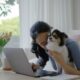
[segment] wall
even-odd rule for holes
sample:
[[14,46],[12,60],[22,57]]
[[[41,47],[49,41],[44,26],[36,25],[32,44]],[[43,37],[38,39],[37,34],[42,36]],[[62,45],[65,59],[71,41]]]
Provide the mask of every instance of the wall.
[[67,32],[68,30],[67,26],[70,27],[71,25],[71,15],[70,8],[71,10],[70,5],[70,0],[20,0],[20,20],[21,32],[20,45],[21,47],[25,47],[30,48],[31,46],[30,30],[30,28],[33,24],[35,22],[39,20],[45,21],[46,22],[55,28],[57,28],[63,31]]
[[80,0],[73,0],[73,29],[77,29],[76,30],[80,29]]
[[[45,21],[46,22],[51,25],[54,29],[56,28],[64,32],[65,32],[70,35],[75,34],[76,32],[80,33],[77,31],[75,31],[75,27],[73,26],[76,26],[77,23],[79,27],[80,23],[79,24],[80,18],[77,17],[80,17],[80,16],[78,12],[80,12],[80,11],[78,7],[80,7],[76,4],[79,4],[80,0],[21,0],[19,1],[20,5],[20,22],[21,32],[20,43],[20,47],[29,48],[31,47],[31,43],[30,32],[30,28],[33,24],[35,22],[39,20]],[[75,6],[75,12],[74,12],[73,8],[74,9]],[[77,1],[79,2],[76,2]]]
[[16,48],[20,46],[20,38],[17,36],[12,36],[10,40],[5,47],[12,48],[16,47]]

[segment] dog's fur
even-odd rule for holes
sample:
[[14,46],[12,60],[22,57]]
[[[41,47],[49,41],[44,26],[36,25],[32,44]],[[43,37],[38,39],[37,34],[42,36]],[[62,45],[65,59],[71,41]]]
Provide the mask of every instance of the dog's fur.
[[51,50],[56,51],[60,53],[61,53],[61,54],[63,57],[65,62],[68,62],[68,51],[65,45],[64,44],[64,39],[62,34],[63,33],[58,30],[56,29],[52,31],[49,37],[47,48]]
[[58,30],[56,29],[53,31],[52,32],[49,39],[54,42],[57,42],[59,46],[63,46],[64,44],[64,39],[62,34],[63,33]]

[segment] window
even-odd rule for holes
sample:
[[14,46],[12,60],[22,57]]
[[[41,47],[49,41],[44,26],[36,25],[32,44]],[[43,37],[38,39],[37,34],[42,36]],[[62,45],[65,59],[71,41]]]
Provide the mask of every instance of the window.
[[19,28],[20,30],[19,23],[19,5],[17,1],[18,0],[0,0],[0,32],[12,32],[13,35],[19,36],[20,35],[20,31]]
[[[17,0],[0,0],[0,33],[7,32],[12,32],[12,37],[8,44],[8,45],[5,46],[9,47],[19,47],[19,41],[20,33],[19,20],[19,4]],[[0,57],[4,58],[4,57],[0,55]],[[0,61],[0,67],[1,65],[1,59]]]
[[19,41],[20,37],[20,31],[19,18],[19,4],[18,0],[0,0],[0,33],[5,32],[12,32],[12,35],[11,39],[7,45],[7,47],[19,47],[19,43],[20,39]]

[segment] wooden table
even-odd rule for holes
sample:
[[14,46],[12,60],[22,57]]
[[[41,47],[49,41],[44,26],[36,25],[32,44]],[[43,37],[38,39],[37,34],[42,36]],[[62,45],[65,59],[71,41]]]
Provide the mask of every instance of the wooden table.
[[36,78],[23,75],[17,74],[14,72],[10,71],[6,71],[0,70],[0,80],[42,80],[40,78]]
[[36,78],[23,75],[17,74],[14,72],[10,71],[6,71],[0,70],[0,80],[80,80],[80,78],[77,79],[77,76],[70,75],[64,74],[57,76],[50,77],[48,76],[46,77]]

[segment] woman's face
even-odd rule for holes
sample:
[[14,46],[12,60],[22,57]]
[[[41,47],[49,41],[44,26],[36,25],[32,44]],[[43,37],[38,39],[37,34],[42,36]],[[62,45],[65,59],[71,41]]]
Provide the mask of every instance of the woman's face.
[[48,38],[48,32],[42,32],[44,33],[39,33],[36,39],[36,41],[39,45],[44,46],[46,46]]

